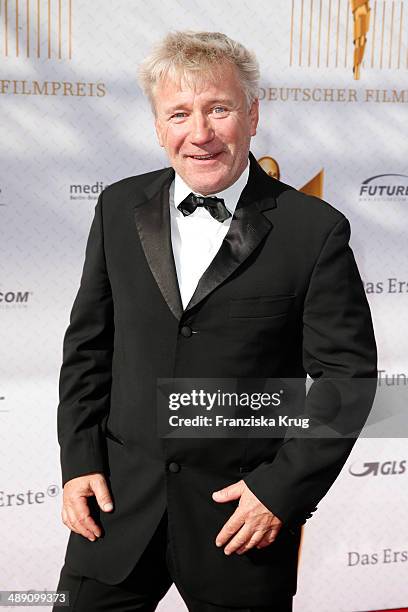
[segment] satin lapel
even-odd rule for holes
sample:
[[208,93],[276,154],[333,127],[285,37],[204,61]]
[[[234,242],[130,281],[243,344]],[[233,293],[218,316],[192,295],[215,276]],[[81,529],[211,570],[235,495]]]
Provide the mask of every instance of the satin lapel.
[[164,171],[164,176],[159,177],[159,181],[154,182],[146,191],[147,199],[140,204],[136,205],[134,209],[134,218],[144,253],[151,271],[166,302],[176,319],[180,320],[183,312],[183,308],[178,283],[172,247],[171,238],[169,198],[169,188],[175,174],[172,170]]
[[217,254],[201,278],[186,310],[193,308],[222,283],[252,254],[272,228],[272,224],[261,211],[276,207],[276,202],[272,194],[274,181],[266,174],[250,153],[250,172],[247,185],[242,193],[228,232]]

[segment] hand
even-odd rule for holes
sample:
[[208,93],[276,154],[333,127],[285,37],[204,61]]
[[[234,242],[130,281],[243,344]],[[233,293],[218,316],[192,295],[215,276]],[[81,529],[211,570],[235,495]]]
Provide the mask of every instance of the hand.
[[228,542],[223,552],[228,555],[234,552],[241,554],[255,547],[259,549],[270,545],[275,539],[282,525],[282,521],[275,515],[252,493],[243,480],[241,480],[221,490],[213,493],[212,497],[215,502],[223,503],[239,499],[239,505],[216,537],[216,546],[222,546]]
[[63,489],[63,498],[62,521],[68,528],[92,541],[101,536],[102,530],[91,517],[88,504],[86,498],[94,495],[101,510],[105,512],[109,512],[113,510],[113,505],[105,478],[101,473],[94,472],[86,475],[71,479],[65,485]]

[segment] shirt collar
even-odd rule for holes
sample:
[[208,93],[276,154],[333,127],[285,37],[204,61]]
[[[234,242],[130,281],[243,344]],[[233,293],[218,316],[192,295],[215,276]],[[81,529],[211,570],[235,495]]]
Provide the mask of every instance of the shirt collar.
[[[223,199],[226,207],[233,216],[240,196],[247,183],[249,175],[249,160],[246,167],[238,179],[229,187],[219,192],[209,195],[213,195]],[[184,181],[179,174],[175,173],[174,186],[174,204],[175,208],[193,191]],[[203,195],[196,192],[192,192],[198,195]]]

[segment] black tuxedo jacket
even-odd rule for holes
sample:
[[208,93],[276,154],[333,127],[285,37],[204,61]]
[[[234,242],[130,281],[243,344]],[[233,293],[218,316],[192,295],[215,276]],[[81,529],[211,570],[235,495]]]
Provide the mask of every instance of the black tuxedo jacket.
[[[169,188],[175,172],[169,168],[122,180],[106,188],[99,197],[87,244],[83,273],[64,340],[58,421],[63,481],[94,471],[106,473],[116,507],[110,515],[93,511],[103,527],[105,536],[93,543],[71,532],[65,562],[83,574],[114,585],[130,573],[167,507],[172,552],[180,583],[192,597],[226,606],[267,605],[277,593],[296,591],[297,558],[301,526],[333,483],[351,450],[354,439],[281,440],[277,439],[161,439],[156,432],[156,379],[178,377],[236,378],[289,377],[321,379],[334,377],[376,378],[376,348],[368,303],[349,243],[350,229],[346,218],[330,205],[267,176],[250,153],[250,173],[225,240],[210,266],[204,273],[187,308],[183,310],[177,282],[170,236]],[[215,537],[238,503],[218,504],[211,499],[212,492],[241,479],[285,523],[274,543],[266,548],[228,557],[214,545]],[[191,328],[193,334],[180,333],[181,328]],[[367,412],[367,405],[361,408],[363,422]]]

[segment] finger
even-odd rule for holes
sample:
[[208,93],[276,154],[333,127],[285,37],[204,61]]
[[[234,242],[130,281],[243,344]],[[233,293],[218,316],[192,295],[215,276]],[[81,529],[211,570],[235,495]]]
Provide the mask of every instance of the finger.
[[107,483],[104,477],[100,475],[93,478],[90,482],[90,486],[93,491],[100,509],[105,512],[109,512],[113,510],[113,504],[107,484]]
[[85,525],[82,517],[78,516],[74,513],[73,509],[68,507],[67,509],[68,521],[71,530],[78,534],[83,536],[91,541],[95,541],[96,537],[93,531],[89,530]]
[[84,496],[77,497],[68,498],[65,505],[71,525],[74,527],[74,531],[89,538],[90,534],[94,536],[94,539],[102,534],[101,529],[91,516],[88,504],[88,498]]
[[61,514],[63,524],[69,529],[72,530],[72,526],[70,521],[68,517],[68,514],[65,508],[63,507]]
[[269,540],[269,539],[264,537],[256,546],[257,549],[262,549],[267,547],[271,545],[273,541],[274,540]]
[[82,521],[83,526],[91,533],[94,538],[98,538],[102,535],[102,531],[101,527],[97,524],[91,515],[88,509],[88,514],[79,517],[79,520]]
[[85,509],[79,512],[72,506],[67,506],[66,515],[66,519],[63,518],[63,522],[68,528],[93,541],[102,535],[102,530],[94,520],[90,514],[87,505],[85,505]]
[[275,526],[277,527],[272,527],[268,532],[264,534],[263,538],[258,542],[257,547],[258,549],[264,548],[268,546],[275,541],[276,538],[279,531],[279,526]]
[[256,547],[263,538],[265,534],[263,530],[258,530],[260,531],[255,531],[251,537],[250,538],[246,543],[235,551],[237,554],[241,554],[245,553],[251,549]]
[[229,502],[230,501],[235,500],[241,497],[244,488],[244,484],[242,480],[241,480],[226,487],[218,491],[213,492],[212,497],[214,501],[221,503]]
[[221,547],[230,540],[245,523],[243,516],[236,510],[225,524],[221,530],[216,537],[216,541],[215,542],[217,547]]
[[256,542],[262,538],[262,532],[255,532],[249,527],[244,525],[236,534],[227,545],[224,550],[225,555],[229,555],[241,549],[245,552],[247,550],[251,547],[250,542],[255,541]]

